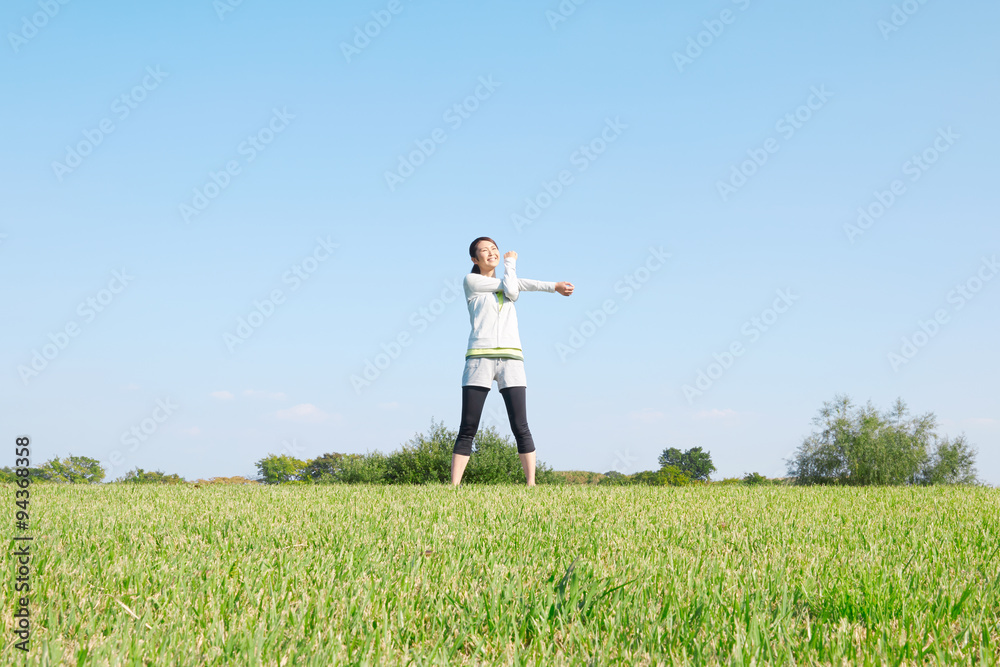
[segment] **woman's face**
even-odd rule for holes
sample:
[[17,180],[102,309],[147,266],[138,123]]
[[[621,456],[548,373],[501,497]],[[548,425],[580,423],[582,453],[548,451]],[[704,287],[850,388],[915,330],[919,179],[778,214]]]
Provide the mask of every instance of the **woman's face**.
[[498,265],[500,256],[496,245],[488,241],[480,241],[477,248],[477,254],[476,263],[480,268],[481,273],[489,273],[491,269],[495,269]]

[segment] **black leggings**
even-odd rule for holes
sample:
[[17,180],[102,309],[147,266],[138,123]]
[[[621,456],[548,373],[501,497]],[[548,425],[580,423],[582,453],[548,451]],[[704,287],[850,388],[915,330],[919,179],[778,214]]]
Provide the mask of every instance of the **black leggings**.
[[[462,414],[460,427],[453,451],[454,454],[470,456],[473,440],[477,432],[485,402],[491,388],[468,385],[462,387]],[[500,392],[505,401],[511,430],[515,437],[519,454],[536,451],[527,422],[525,393],[526,387],[522,386],[502,388]]]

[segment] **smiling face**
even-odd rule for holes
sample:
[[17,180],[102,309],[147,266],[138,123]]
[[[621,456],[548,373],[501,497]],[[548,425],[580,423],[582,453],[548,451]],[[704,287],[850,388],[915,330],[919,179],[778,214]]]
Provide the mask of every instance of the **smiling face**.
[[481,274],[486,275],[490,274],[498,265],[500,260],[500,254],[496,245],[489,241],[479,241],[477,248],[477,255],[473,258],[473,262],[479,266]]

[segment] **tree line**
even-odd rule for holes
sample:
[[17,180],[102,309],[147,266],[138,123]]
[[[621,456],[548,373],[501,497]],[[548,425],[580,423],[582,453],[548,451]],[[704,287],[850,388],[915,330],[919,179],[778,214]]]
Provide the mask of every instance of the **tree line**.
[[[813,420],[814,432],[805,438],[788,463],[788,478],[770,479],[757,472],[746,472],[743,477],[711,481],[715,468],[710,453],[697,446],[689,449],[667,448],[658,457],[659,469],[626,474],[619,472],[555,471],[541,461],[536,464],[536,484],[577,484],[679,486],[713,483],[754,485],[775,484],[872,486],[883,485],[978,484],[975,465],[976,451],[963,434],[953,439],[937,435],[937,420],[932,412],[912,417],[901,398],[886,412],[880,412],[870,403],[856,407],[847,395],[839,395],[825,403]],[[386,455],[376,451],[365,454],[327,453],[307,461],[287,455],[270,454],[255,462],[258,478],[213,478],[199,483],[332,484],[408,484],[449,483],[452,452],[457,433],[432,419],[429,433],[416,435],[396,451]],[[463,477],[463,483],[523,484],[524,478],[515,443],[492,427],[481,429],[475,436],[472,455]],[[65,459],[55,458],[27,471],[33,481],[88,484],[103,482],[106,473],[97,459],[71,455]],[[184,483],[181,476],[136,468],[117,479],[115,483]],[[15,470],[0,467],[0,482],[16,482]]]

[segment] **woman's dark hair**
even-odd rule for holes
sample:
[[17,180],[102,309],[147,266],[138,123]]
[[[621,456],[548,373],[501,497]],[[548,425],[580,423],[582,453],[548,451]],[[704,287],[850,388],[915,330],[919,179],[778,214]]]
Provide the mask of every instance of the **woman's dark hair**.
[[[474,240],[470,246],[469,253],[470,251],[470,258],[476,258],[477,248],[478,244],[482,241],[488,241],[492,243],[496,246],[496,242],[492,239],[488,237],[479,237]],[[481,273],[479,266],[476,264],[474,264],[471,271],[473,273]]]

